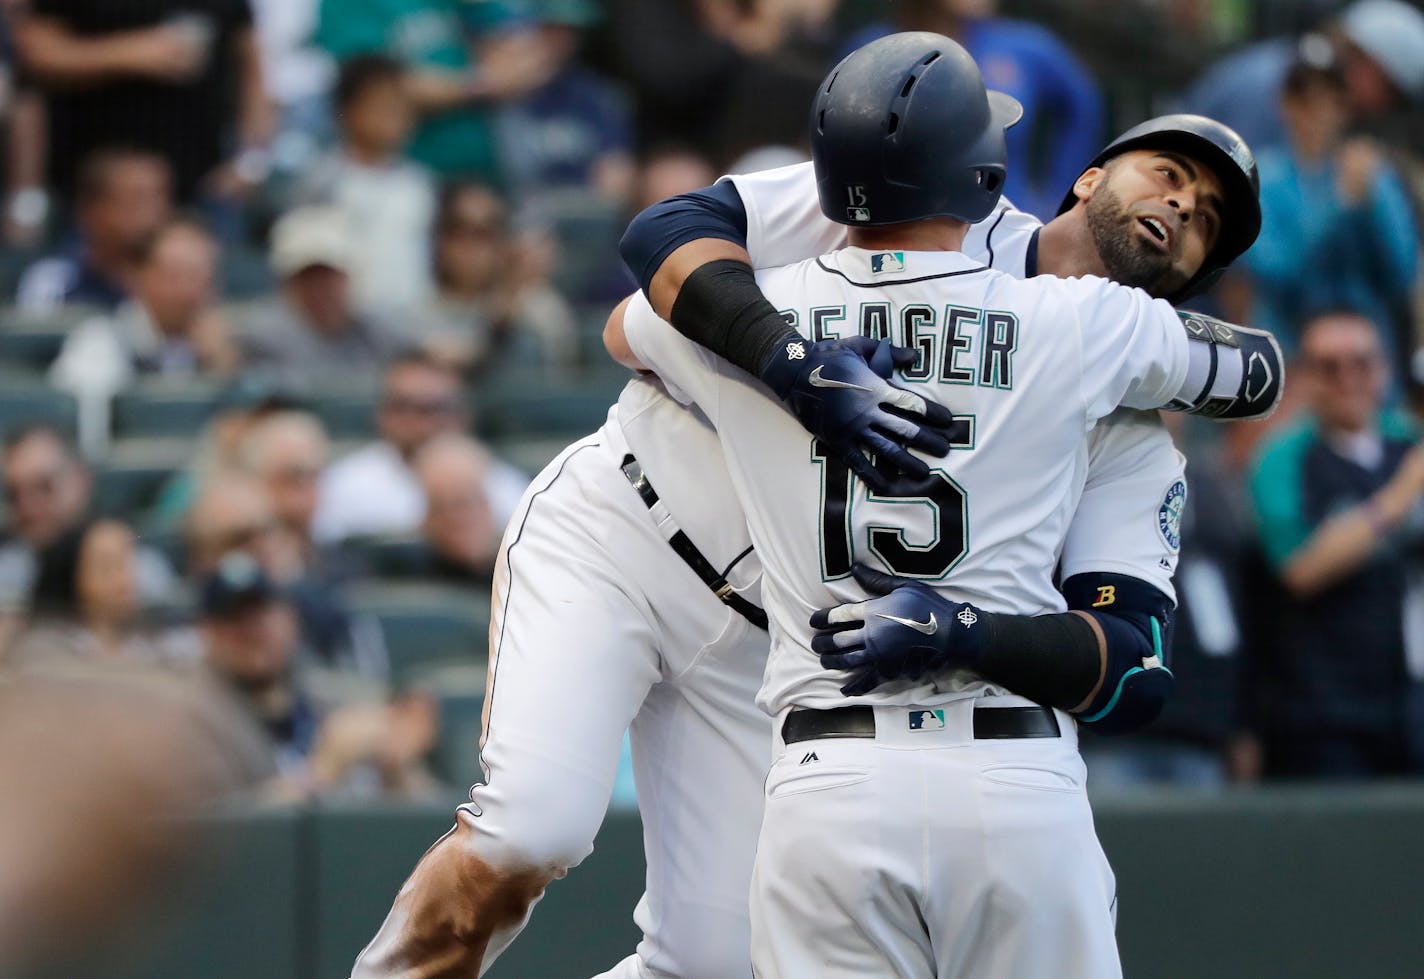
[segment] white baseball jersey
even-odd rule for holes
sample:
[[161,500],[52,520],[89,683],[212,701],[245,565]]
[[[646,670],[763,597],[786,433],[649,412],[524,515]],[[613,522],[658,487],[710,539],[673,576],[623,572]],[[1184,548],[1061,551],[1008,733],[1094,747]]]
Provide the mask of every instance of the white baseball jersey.
[[[1146,580],[1175,601],[1173,582],[1180,542],[1180,514],[1186,491],[1184,461],[1155,412],[1121,409],[1105,418],[1088,436],[1089,462],[1087,484],[1062,554],[1062,578],[1085,572],[1113,572]],[[755,267],[766,268],[798,262],[844,245],[846,229],[821,214],[812,164],[806,163],[761,172],[727,177],[739,193],[747,217],[747,248]],[[1022,279],[1037,276],[1037,237],[1043,222],[1004,199],[986,219],[970,227],[962,251],[978,262]]]
[[[771,714],[791,704],[827,708],[847,704],[838,688],[844,677],[822,670],[810,647],[809,617],[814,608],[863,599],[849,572],[860,559],[895,574],[933,581],[952,597],[994,611],[1034,615],[1065,608],[1052,577],[1087,472],[1086,432],[1120,404],[1145,408],[1167,403],[1188,380],[1188,340],[1171,305],[1101,279],[1023,281],[987,268],[958,252],[872,251],[848,247],[813,260],[758,273],[759,285],[805,337],[875,333],[920,350],[921,358],[898,378],[956,412],[958,447],[921,482],[902,481],[893,496],[872,495],[834,456],[809,438],[792,416],[769,407],[764,387],[663,324],[642,299],[631,304],[624,324],[632,351],[683,399],[696,403],[718,429],[734,485],[747,510],[751,536],[768,577],[762,586],[773,633],[772,655],[759,703]],[[898,681],[860,699],[869,703],[937,704],[983,689],[979,678],[963,673],[934,681]]]

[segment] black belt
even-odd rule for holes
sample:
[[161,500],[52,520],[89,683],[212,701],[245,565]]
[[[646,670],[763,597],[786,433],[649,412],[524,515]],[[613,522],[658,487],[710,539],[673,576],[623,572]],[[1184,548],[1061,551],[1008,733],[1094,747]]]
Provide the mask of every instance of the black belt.
[[[785,744],[824,738],[874,738],[876,733],[874,708],[867,705],[851,705],[832,709],[794,709],[786,716],[782,728],[782,739]],[[973,733],[975,739],[1058,738],[1061,733],[1057,719],[1052,709],[1040,706],[996,707],[976,706],[973,711]]]
[[[725,577],[726,572],[719,572],[700,551],[686,534],[669,521],[670,534],[665,528],[664,536],[670,546],[723,603],[762,630],[769,628],[766,612],[738,594]],[[659,498],[640,464],[632,454],[626,454],[621,465],[622,472],[650,510],[658,504]],[[745,556],[745,551],[737,560]]]

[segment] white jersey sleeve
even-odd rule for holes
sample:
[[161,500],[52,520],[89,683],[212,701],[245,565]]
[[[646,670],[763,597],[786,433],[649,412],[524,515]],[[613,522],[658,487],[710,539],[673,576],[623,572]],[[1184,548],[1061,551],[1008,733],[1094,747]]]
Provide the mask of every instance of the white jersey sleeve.
[[631,351],[640,362],[658,375],[670,395],[682,404],[696,404],[715,427],[717,419],[718,374],[724,370],[737,370],[681,334],[657,315],[641,291],[633,295],[624,313],[624,333]]
[[1175,309],[1167,301],[1151,299],[1146,293],[1095,277],[1060,280],[1069,314],[1079,330],[1083,358],[1082,389],[1090,426],[1120,406],[1145,409],[1165,406],[1177,398],[1188,378],[1189,340]]
[[747,219],[747,248],[754,268],[763,269],[792,264],[829,252],[845,242],[845,228],[827,219],[821,211],[813,166],[809,162],[755,173],[721,178],[732,183],[741,198]]
[[1061,561],[1061,578],[1094,571],[1127,575],[1152,584],[1175,601],[1172,579],[1179,556],[1181,517],[1186,494],[1185,461],[1155,412],[1120,409],[1106,418],[1088,435],[1088,466],[1086,482],[1066,536]]

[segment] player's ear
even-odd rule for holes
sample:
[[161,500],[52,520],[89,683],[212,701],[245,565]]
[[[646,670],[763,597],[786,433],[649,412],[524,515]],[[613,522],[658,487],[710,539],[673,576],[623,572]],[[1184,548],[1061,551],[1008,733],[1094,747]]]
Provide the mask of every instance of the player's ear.
[[1101,167],[1092,167],[1083,172],[1073,186],[1073,193],[1081,203],[1089,200],[1097,187],[1106,174],[1106,169]]

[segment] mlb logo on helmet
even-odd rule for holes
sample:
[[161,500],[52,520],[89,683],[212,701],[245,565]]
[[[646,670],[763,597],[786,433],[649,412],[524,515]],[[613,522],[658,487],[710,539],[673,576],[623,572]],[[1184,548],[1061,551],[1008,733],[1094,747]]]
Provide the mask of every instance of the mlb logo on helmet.
[[945,726],[944,710],[939,709],[933,710],[912,710],[908,712],[909,731],[930,731],[943,730]]
[[873,274],[878,274],[903,271],[905,269],[904,252],[883,252],[871,255],[871,270]]

